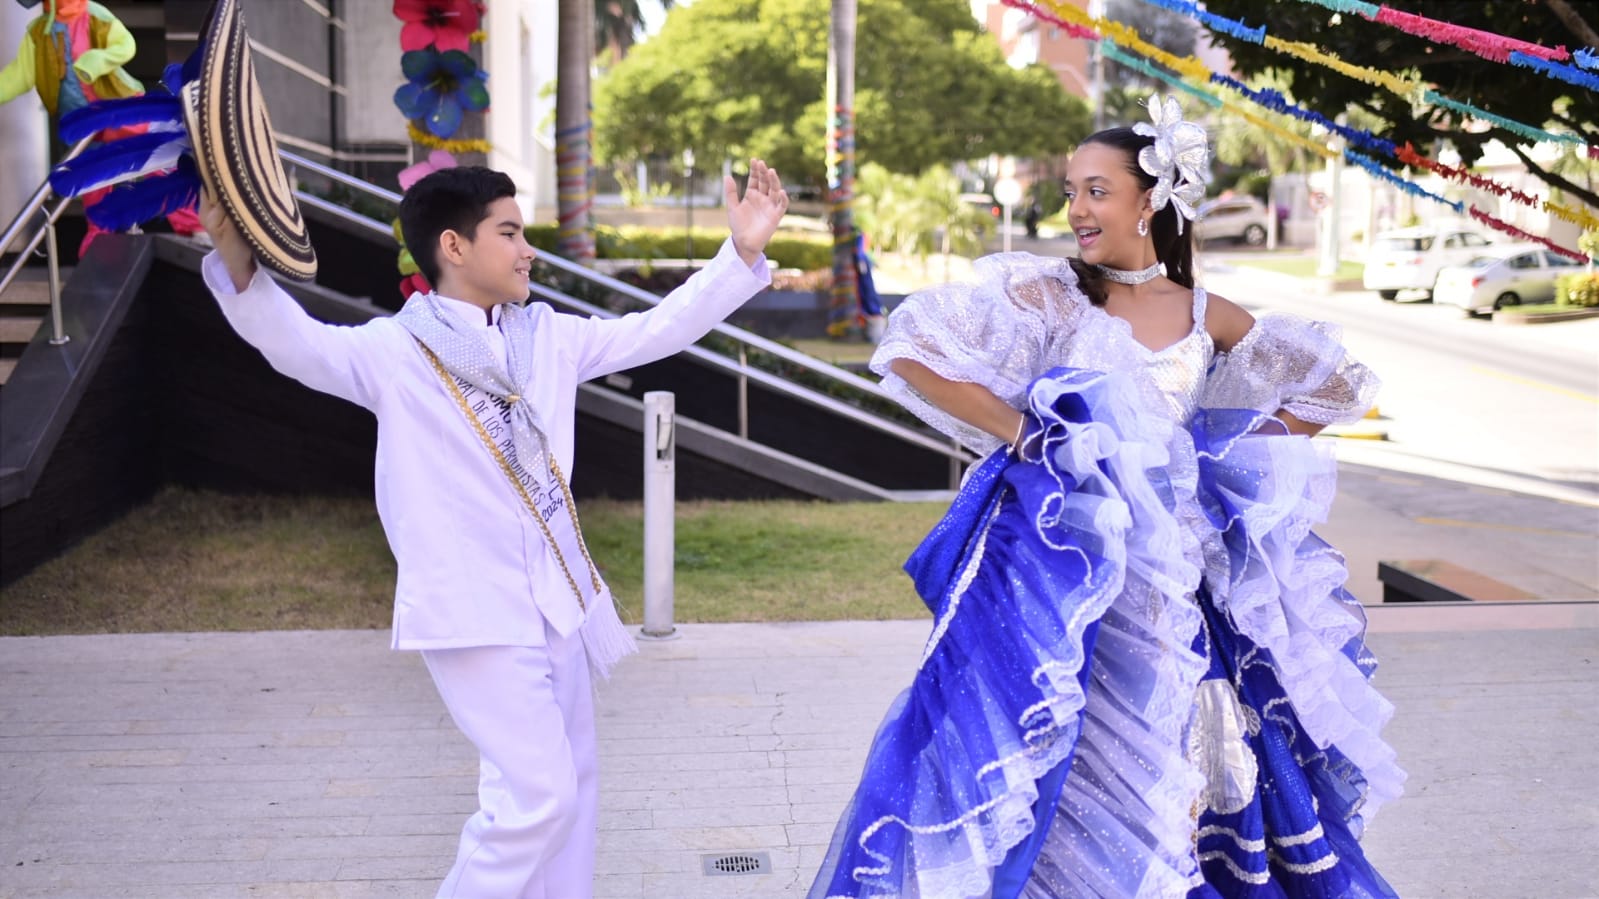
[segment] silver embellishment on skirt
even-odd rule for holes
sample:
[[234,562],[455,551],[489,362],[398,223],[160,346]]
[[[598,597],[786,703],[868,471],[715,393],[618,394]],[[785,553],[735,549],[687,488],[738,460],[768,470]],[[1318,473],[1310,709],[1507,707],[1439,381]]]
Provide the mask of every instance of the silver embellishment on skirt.
[[1249,728],[1232,684],[1223,678],[1204,680],[1198,687],[1189,744],[1190,761],[1206,777],[1206,786],[1200,800],[1211,810],[1220,814],[1234,814],[1246,808],[1256,794],[1258,777],[1257,761],[1245,738]]

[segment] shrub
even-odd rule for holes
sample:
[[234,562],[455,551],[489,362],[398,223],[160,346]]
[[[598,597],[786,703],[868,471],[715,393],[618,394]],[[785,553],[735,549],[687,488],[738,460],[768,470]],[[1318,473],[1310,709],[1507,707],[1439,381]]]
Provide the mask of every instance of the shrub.
[[1561,276],[1557,282],[1556,302],[1562,305],[1582,307],[1599,307],[1599,274],[1587,272],[1581,272]]
[[[604,259],[682,259],[687,249],[685,228],[649,228],[634,226],[612,227],[599,225],[595,230],[597,257]],[[832,239],[824,235],[813,236],[781,233],[772,238],[765,252],[775,267],[809,269],[831,268]],[[711,259],[728,236],[725,228],[696,228],[693,232],[693,255],[699,259]],[[528,241],[539,250],[555,253],[558,240],[558,227],[552,224],[535,224],[525,228]]]

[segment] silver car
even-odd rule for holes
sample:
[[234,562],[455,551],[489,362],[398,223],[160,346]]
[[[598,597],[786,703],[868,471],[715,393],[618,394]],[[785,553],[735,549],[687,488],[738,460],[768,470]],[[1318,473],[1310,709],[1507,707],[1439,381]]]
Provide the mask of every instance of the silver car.
[[1250,195],[1241,195],[1222,199],[1216,199],[1201,204],[1197,211],[1199,216],[1194,226],[1196,239],[1202,242],[1221,239],[1234,240],[1253,247],[1264,246],[1267,240],[1270,218],[1270,213],[1261,201]]
[[1433,297],[1435,302],[1459,306],[1469,315],[1520,305],[1552,302],[1555,298],[1557,278],[1579,270],[1581,264],[1536,245],[1505,246],[1480,254],[1466,264],[1442,269],[1438,276]]

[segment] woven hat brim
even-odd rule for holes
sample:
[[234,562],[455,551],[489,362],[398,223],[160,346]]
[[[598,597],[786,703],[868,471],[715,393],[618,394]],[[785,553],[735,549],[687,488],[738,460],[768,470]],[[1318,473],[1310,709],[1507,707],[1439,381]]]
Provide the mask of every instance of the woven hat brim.
[[194,147],[197,168],[208,191],[218,201],[265,266],[290,279],[309,282],[316,276],[317,260],[288,175],[282,165],[271,122],[256,76],[239,0],[215,0],[202,38],[206,47],[198,79],[183,88],[185,122]]

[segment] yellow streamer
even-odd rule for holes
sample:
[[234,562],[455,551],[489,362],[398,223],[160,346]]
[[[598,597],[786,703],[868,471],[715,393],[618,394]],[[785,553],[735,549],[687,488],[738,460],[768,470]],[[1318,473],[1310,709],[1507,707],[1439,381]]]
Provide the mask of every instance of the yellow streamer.
[[1543,203],[1544,210],[1555,216],[1578,225],[1586,231],[1599,230],[1599,219],[1583,209],[1571,207],[1546,199]]
[[1415,78],[1407,78],[1369,68],[1348,63],[1333,54],[1327,53],[1310,44],[1287,41],[1267,35],[1264,40],[1264,45],[1271,49],[1331,68],[1347,76],[1366,83],[1385,88],[1412,103],[1419,103],[1427,86]]
[[493,149],[492,144],[484,139],[443,139],[435,136],[416,125],[415,122],[408,122],[408,134],[414,142],[433,149],[442,149],[455,154],[476,152],[487,153]]
[[[1156,60],[1193,81],[1208,83],[1212,72],[1206,64],[1194,56],[1179,57],[1143,40],[1136,31],[1120,23],[1091,16],[1078,7],[1055,0],[1043,0],[1043,4],[1061,18],[1078,25],[1094,29],[1117,43],[1135,50],[1144,56]],[[1418,102],[1427,86],[1417,79],[1403,77],[1351,64],[1310,44],[1287,41],[1267,35],[1263,43],[1268,48],[1334,69],[1348,76],[1389,90],[1412,102]]]

